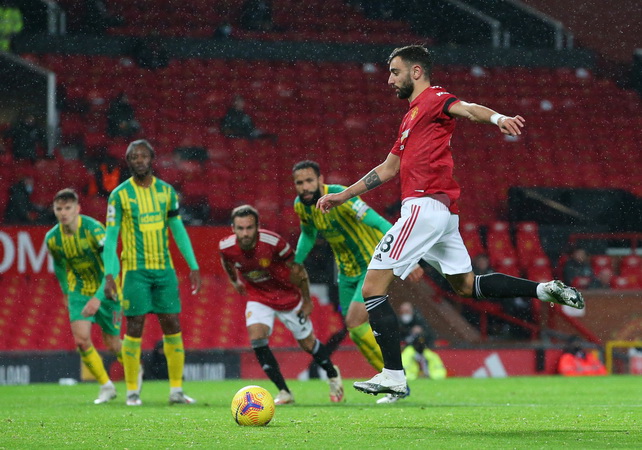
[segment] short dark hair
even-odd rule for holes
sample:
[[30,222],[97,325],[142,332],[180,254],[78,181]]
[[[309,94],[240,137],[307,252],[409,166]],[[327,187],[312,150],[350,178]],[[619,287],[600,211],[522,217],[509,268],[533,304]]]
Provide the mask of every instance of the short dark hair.
[[235,218],[237,217],[241,217],[254,216],[257,227],[259,223],[259,214],[257,210],[250,205],[246,204],[237,207],[232,210],[231,217],[232,225]]
[[74,189],[69,188],[65,188],[57,192],[54,197],[53,202],[59,201],[63,201],[65,202],[70,201],[79,202],[79,197],[77,193]]
[[151,144],[147,140],[143,139],[139,139],[139,140],[132,141],[128,146],[126,152],[126,160],[135,147],[142,146],[148,149],[150,153],[151,158],[154,159],[155,157],[155,152]]
[[314,161],[310,160],[304,160],[299,162],[294,165],[292,171],[293,173],[299,170],[307,169],[309,168],[313,169],[318,178],[319,175],[320,177],[320,167],[318,163]]
[[389,64],[395,57],[399,57],[405,62],[409,64],[419,64],[428,78],[432,75],[433,58],[432,54],[428,48],[422,45],[408,45],[410,46],[401,47],[394,49],[390,55],[387,62]]

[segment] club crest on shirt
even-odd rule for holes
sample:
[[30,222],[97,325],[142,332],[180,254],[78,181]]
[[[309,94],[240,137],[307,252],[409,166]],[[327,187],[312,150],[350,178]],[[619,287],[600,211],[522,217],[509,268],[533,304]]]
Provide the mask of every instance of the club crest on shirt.
[[410,111],[410,120],[414,120],[417,115],[419,111],[418,105]]
[[260,258],[259,261],[260,266],[264,268],[265,268],[269,267],[271,262],[269,258]]

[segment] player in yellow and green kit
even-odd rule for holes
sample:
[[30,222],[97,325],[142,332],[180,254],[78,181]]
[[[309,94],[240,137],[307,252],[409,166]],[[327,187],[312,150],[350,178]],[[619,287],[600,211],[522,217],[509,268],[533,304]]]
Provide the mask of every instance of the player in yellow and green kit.
[[179,215],[177,194],[172,186],[153,176],[151,166],[156,153],[147,140],[137,140],[130,143],[126,151],[126,159],[132,176],[111,192],[108,203],[105,251],[105,265],[106,271],[105,294],[110,297],[116,290],[115,278],[120,270],[118,258],[116,254],[118,236],[121,231],[122,249],[121,257],[122,271],[123,311],[127,319],[126,333],[123,342],[123,360],[127,390],[127,405],[136,406],[141,405],[140,388],[137,378],[140,366],[141,343],[146,314],[152,313],[157,315],[163,334],[164,349],[167,360],[170,388],[169,404],[190,404],[196,401],[183,393],[182,383],[185,355],[179,317],[181,309],[177,276],[169,249],[168,227],[170,229],[180,251],[188,263],[193,295],[200,290],[201,282],[199,269],[189,237]]
[[48,249],[53,259],[55,273],[63,292],[63,300],[68,309],[73,337],[83,362],[101,386],[98,397],[93,403],[98,404],[105,403],[116,397],[116,390],[105,369],[102,358],[93,345],[91,338],[91,323],[97,323],[103,331],[103,340],[108,349],[119,358],[121,349],[120,331],[121,319],[121,306],[118,298],[106,299],[103,292],[104,270],[102,255],[105,236],[105,227],[100,222],[90,217],[80,214],[80,206],[77,193],[71,189],[63,189],[54,196],[53,207],[54,213],[59,223],[48,231],[45,240]]
[[[379,241],[392,225],[357,196],[326,215],[316,208],[316,202],[324,194],[344,191],[344,186],[324,184],[318,163],[306,160],[293,165],[293,175],[295,186],[298,196],[295,200],[294,208],[300,220],[301,231],[295,254],[295,262],[302,265],[315,243],[319,232],[332,248],[339,271],[338,279],[340,308],[351,338],[371,365],[379,372],[383,367],[382,354],[371,329],[361,290],[369,262]],[[413,275],[414,280],[424,273],[419,267]]]

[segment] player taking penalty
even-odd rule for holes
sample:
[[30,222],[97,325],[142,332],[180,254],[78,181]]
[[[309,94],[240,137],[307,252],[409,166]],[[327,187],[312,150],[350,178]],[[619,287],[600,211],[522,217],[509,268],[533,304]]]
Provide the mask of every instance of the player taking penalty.
[[100,222],[88,216],[80,214],[80,205],[77,193],[71,189],[63,189],[54,196],[53,208],[58,224],[48,231],[45,241],[54,263],[54,271],[62,290],[64,304],[68,309],[73,337],[83,363],[101,386],[96,404],[106,403],[116,397],[116,390],[108,375],[100,355],[91,341],[91,325],[96,322],[102,329],[103,341],[109,350],[120,360],[121,344],[120,336],[121,316],[121,305],[117,296],[107,300],[103,294],[104,270],[102,255],[105,236],[105,228]]
[[379,243],[370,262],[362,290],[371,325],[383,354],[384,370],[369,381],[353,383],[356,390],[375,395],[381,393],[404,395],[406,391],[406,378],[403,370],[397,317],[388,299],[388,288],[395,276],[405,279],[419,261],[423,260],[431,265],[445,277],[457,294],[465,297],[488,298],[536,297],[543,301],[557,303],[581,309],[585,306],[582,295],[575,289],[556,280],[545,283],[539,283],[498,273],[477,276],[473,273],[470,258],[459,233],[458,199],[460,195],[460,188],[453,176],[453,161],[450,144],[456,118],[465,118],[475,122],[496,125],[501,133],[513,136],[520,135],[525,122],[521,116],[508,117],[481,105],[462,101],[443,88],[431,84],[432,56],[427,48],[418,44],[395,49],[389,58],[389,86],[395,90],[398,98],[408,100],[411,107],[402,120],[397,139],[386,159],[360,180],[341,192],[327,194],[319,199],[316,206],[325,213],[349,200],[379,186],[399,174],[401,183],[402,199],[401,216]]
[[[383,360],[380,349],[372,332],[361,291],[368,265],[376,245],[392,225],[358,197],[352,198],[325,215],[314,206],[322,195],[343,191],[345,186],[325,184],[318,162],[307,160],[296,163],[292,172],[297,195],[294,204],[294,209],[299,218],[301,231],[297,245],[294,261],[299,264],[303,263],[312,249],[319,233],[330,244],[338,269],[338,280],[340,309],[352,340],[369,363],[379,372],[383,367]],[[423,270],[419,266],[412,275],[417,282],[423,274]]]

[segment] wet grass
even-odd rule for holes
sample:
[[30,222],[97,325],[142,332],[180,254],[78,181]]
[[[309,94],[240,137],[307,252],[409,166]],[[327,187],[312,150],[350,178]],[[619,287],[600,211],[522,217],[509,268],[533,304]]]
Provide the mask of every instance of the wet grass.
[[297,400],[294,405],[277,407],[275,418],[266,428],[239,427],[232,419],[230,405],[233,394],[244,385],[259,384],[275,392],[267,380],[246,380],[186,383],[186,392],[198,400],[198,404],[173,406],[167,405],[168,387],[166,382],[146,382],[142,396],[144,403],[142,407],[127,407],[124,403],[124,384],[118,383],[119,397],[108,405],[92,405],[98,389],[94,383],[69,386],[42,384],[23,386],[0,386],[0,448],[170,448],[229,448],[233,447],[288,448],[499,448],[642,448],[642,378],[630,376],[613,376],[596,378],[520,377],[501,379],[454,378],[441,381],[422,380],[412,383],[412,397],[390,405],[375,405],[376,398],[353,391],[346,380],[346,402],[332,405],[327,399],[327,386],[322,381],[288,382]]

